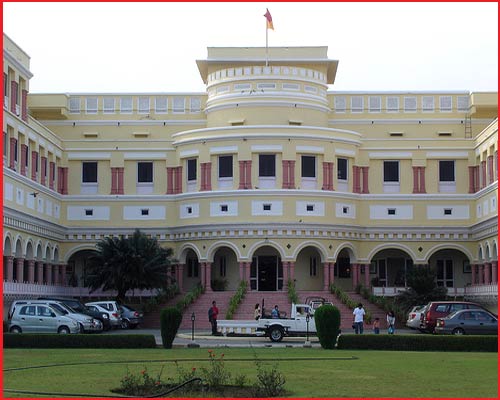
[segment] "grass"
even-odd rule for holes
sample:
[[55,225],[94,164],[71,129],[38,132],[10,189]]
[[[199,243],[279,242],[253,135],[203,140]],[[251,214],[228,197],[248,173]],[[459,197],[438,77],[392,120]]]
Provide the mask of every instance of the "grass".
[[[270,366],[277,364],[279,370],[286,378],[285,390],[293,397],[476,397],[497,398],[497,378],[498,374],[497,353],[458,353],[334,350],[291,348],[214,348],[217,356],[224,353],[225,367],[234,375],[245,374],[252,385],[256,380],[255,352],[261,361]],[[3,388],[46,392],[70,394],[112,395],[110,390],[119,387],[121,378],[125,375],[127,369],[138,374],[145,366],[151,375],[157,374],[164,365],[162,378],[175,377],[177,372],[173,361],[177,360],[186,369],[206,367],[208,362],[208,349],[186,349],[176,348],[171,350],[159,349],[128,350],[124,349],[71,349],[3,349]],[[70,363],[90,363],[86,365],[71,365],[11,371],[5,369]],[[4,397],[29,397],[25,395],[4,392]],[[333,358],[353,357],[358,359],[342,360]]]

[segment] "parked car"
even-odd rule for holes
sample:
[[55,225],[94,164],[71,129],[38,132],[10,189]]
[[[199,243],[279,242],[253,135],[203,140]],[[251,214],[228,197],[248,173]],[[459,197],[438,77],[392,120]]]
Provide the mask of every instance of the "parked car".
[[434,333],[437,318],[441,318],[446,316],[455,311],[466,309],[485,309],[479,304],[470,302],[460,301],[432,301],[427,304],[421,315],[421,326],[422,330],[427,332]]
[[80,329],[80,333],[89,332],[99,332],[103,330],[102,323],[88,315],[79,313],[67,306],[60,302],[49,300],[29,300],[17,300],[12,303],[10,307],[9,316],[13,314],[15,309],[20,306],[28,304],[29,305],[46,304],[50,306],[61,314],[71,318],[78,322]]
[[408,314],[408,318],[406,322],[406,326],[411,329],[419,330],[422,329],[421,326],[421,315],[425,307],[425,305],[421,305],[417,306],[414,306],[410,311]]
[[47,304],[20,304],[15,306],[9,320],[9,332],[14,333],[58,333],[62,334],[79,333],[80,329],[79,323],[75,320],[67,316],[63,315],[58,311]]
[[121,327],[124,329],[131,328],[129,329],[134,329],[143,322],[143,313],[138,311],[131,307],[126,305],[120,305],[122,312],[122,322]]
[[121,314],[121,309],[116,301],[101,301],[97,302],[90,302],[85,304],[89,309],[103,313],[107,313],[109,318],[110,326],[115,329],[121,326],[122,319]]
[[465,310],[457,311],[442,318],[438,318],[436,323],[435,332],[439,334],[470,335],[485,334],[494,335],[498,335],[498,321],[497,316],[485,310],[481,310]]
[[80,302],[78,299],[71,298],[57,297],[48,297],[39,297],[38,300],[51,300],[60,302],[76,311],[76,312],[89,315],[95,319],[97,319],[101,322],[103,326],[103,330],[109,330],[111,326],[109,320],[109,316],[107,312],[102,312],[91,310]]

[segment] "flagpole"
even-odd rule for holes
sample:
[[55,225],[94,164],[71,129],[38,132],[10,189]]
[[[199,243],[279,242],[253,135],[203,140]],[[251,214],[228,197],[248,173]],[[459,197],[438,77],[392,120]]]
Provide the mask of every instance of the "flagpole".
[[268,67],[268,23],[266,19],[266,62],[265,66]]

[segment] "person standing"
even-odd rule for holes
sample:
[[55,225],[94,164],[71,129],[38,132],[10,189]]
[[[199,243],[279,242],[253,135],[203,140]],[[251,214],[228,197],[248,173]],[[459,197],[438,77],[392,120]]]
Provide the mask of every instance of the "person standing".
[[219,311],[218,307],[216,305],[216,301],[213,301],[212,304],[210,316],[210,320],[212,328],[212,335],[217,335],[217,319]]
[[379,334],[380,332],[380,322],[379,318],[375,318],[374,322],[373,323],[373,328],[374,334]]
[[388,334],[394,334],[395,330],[395,315],[393,311],[391,309],[387,314],[386,318],[388,327]]
[[363,334],[363,326],[365,311],[361,303],[359,303],[357,307],[353,310],[353,323],[355,331],[355,334]]
[[254,319],[257,320],[261,317],[261,311],[259,303],[256,303],[254,313]]

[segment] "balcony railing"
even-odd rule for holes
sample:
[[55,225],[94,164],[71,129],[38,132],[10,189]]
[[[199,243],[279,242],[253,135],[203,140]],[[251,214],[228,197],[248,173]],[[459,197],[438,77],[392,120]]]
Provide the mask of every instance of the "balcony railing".
[[[115,297],[117,293],[116,291],[107,291],[97,290],[91,293],[88,288],[84,287],[56,286],[58,285],[37,284],[24,282],[15,282],[3,281],[3,292],[4,296],[9,295],[40,296],[53,296],[76,297]],[[125,296],[144,297],[152,297],[157,294],[157,290],[142,290],[128,291]]]
[[[461,287],[453,287],[447,288],[447,294],[449,297],[484,296],[498,296],[498,284],[489,284],[487,285],[480,285]],[[393,297],[403,292],[408,288],[402,287],[373,287],[372,290],[373,295],[378,296]]]

